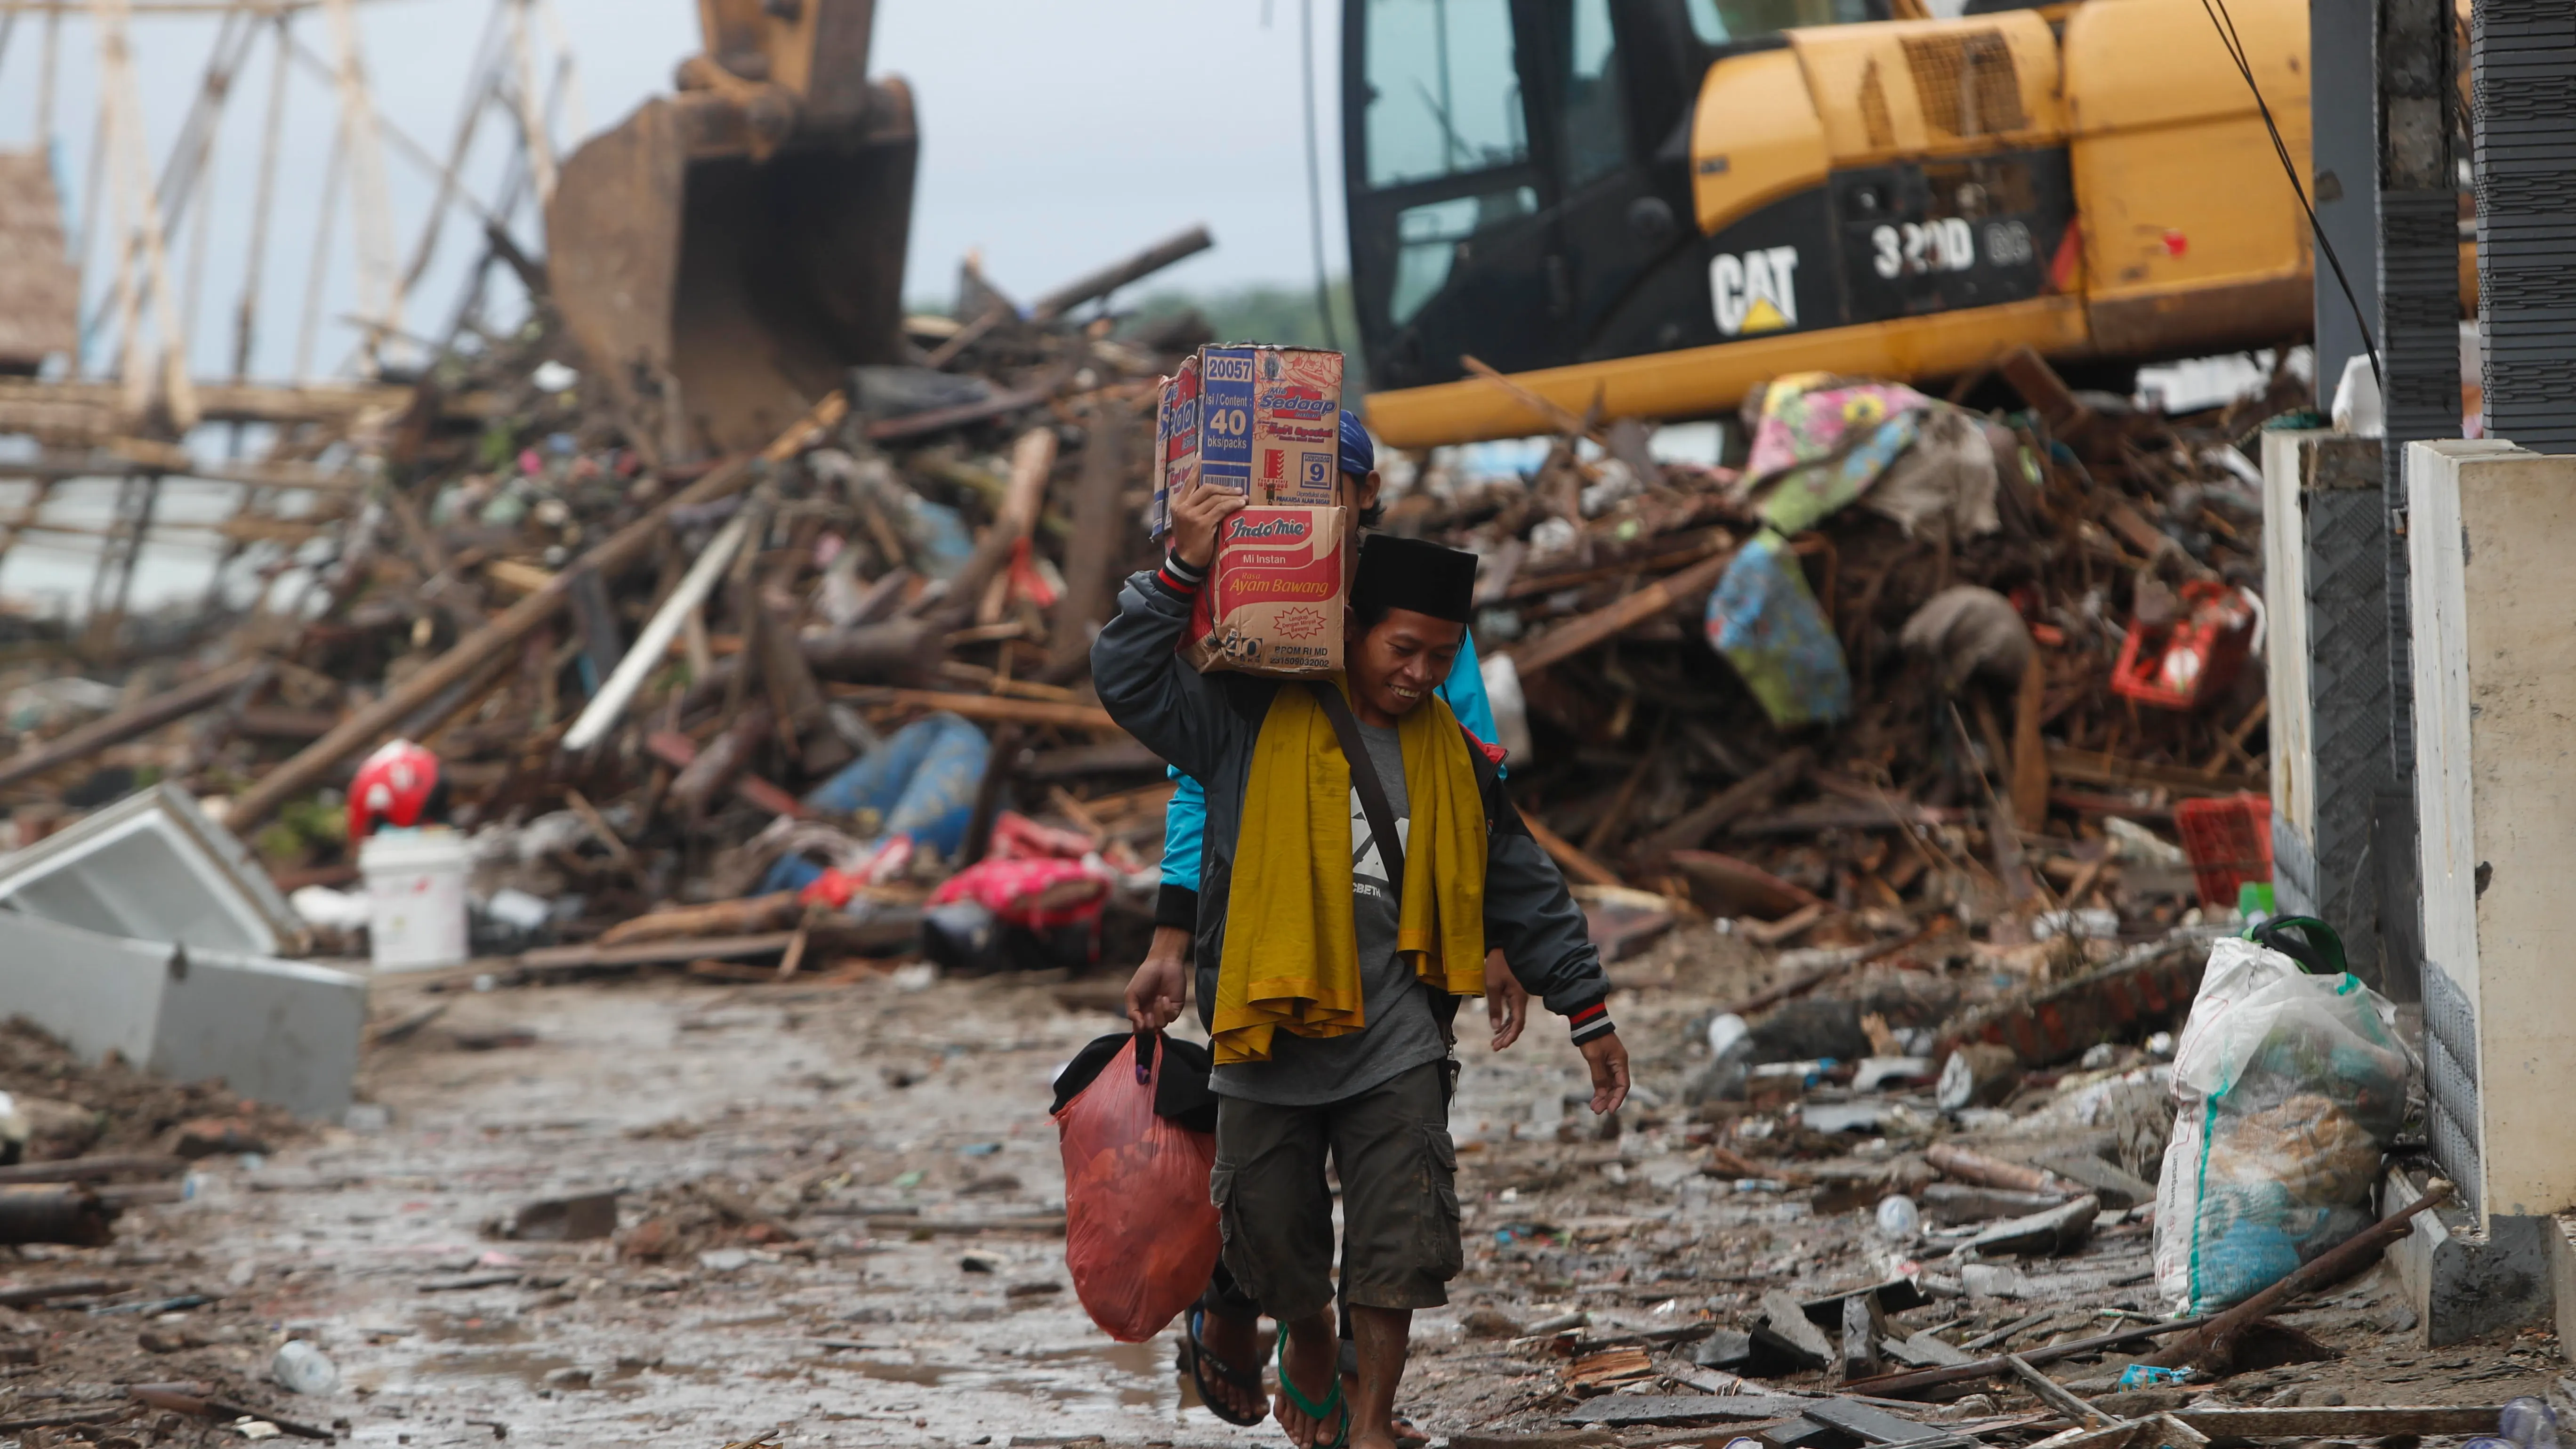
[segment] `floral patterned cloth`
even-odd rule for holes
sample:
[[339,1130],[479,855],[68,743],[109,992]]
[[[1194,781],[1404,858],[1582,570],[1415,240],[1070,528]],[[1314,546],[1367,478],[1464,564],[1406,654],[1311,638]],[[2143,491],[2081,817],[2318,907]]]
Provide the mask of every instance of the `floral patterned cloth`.
[[1934,405],[1931,399],[1909,387],[1881,382],[1809,388],[1795,378],[1772,382],[1766,392],[1745,468],[1747,478],[1774,480],[1760,511],[1763,520],[1787,535],[1801,532],[1859,497],[1915,439],[1921,417]]

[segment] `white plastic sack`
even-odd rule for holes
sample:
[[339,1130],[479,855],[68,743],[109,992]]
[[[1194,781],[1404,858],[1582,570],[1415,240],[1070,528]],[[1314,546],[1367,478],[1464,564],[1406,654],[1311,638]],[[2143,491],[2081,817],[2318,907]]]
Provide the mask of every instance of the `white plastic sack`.
[[2160,1179],[2155,1234],[2156,1287],[2177,1316],[2209,1313],[2258,1292],[2368,1224],[2368,1193],[2405,1111],[2410,1060],[2389,1029],[2386,1003],[2351,975],[2309,976],[2287,956],[2239,938],[2214,941],[2207,969],[2177,1048],[2173,1081],[2177,1115]]

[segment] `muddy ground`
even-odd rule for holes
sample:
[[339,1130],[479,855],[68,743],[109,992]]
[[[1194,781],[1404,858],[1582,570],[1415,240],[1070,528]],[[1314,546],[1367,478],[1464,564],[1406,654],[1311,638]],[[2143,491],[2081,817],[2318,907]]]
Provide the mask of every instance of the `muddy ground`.
[[[379,1022],[444,1002],[440,1018],[369,1055],[362,1090],[386,1121],[321,1129],[260,1156],[207,1158],[185,1203],[130,1210],[116,1248],[29,1250],[18,1281],[107,1275],[126,1289],[0,1315],[2,1378],[0,1418],[113,1416],[124,1384],[189,1380],[363,1444],[727,1445],[780,1429],[785,1444],[1279,1443],[1275,1428],[1235,1430],[1185,1402],[1170,1343],[1111,1344],[1072,1299],[1057,1237],[1023,1224],[1061,1210],[1062,1180],[1045,1100],[1054,1070],[1113,1021],[1114,980],[720,987],[667,978],[431,996],[411,985],[380,986]],[[1548,1017],[1501,1057],[1471,1036],[1457,1111],[1470,1264],[1448,1310],[1421,1314],[1403,1407],[1439,1436],[1559,1428],[1567,1343],[1486,1337],[1578,1309],[1591,1315],[1577,1351],[1643,1334],[1664,1394],[1710,1378],[1658,1342],[1698,1322],[1736,1323],[1771,1285],[1811,1295],[1881,1279],[1910,1253],[1872,1234],[1869,1202],[1836,1212],[1819,1192],[1744,1187],[1702,1175],[1709,1130],[1680,1105],[1701,1020],[1769,971],[1735,944],[1703,935],[1619,971],[1632,986],[1613,1003],[1649,1096],[1607,1141],[1578,1105],[1582,1064]],[[2554,1338],[2539,1332],[2428,1352],[2383,1271],[2293,1319],[2343,1357],[2234,1378],[2216,1391],[2243,1403],[2477,1403],[2545,1390],[2563,1367]],[[1952,1342],[2056,1308],[2007,1341],[2022,1349],[2159,1312],[2143,1272],[2147,1226],[2107,1227],[2076,1263],[2028,1264],[2032,1275],[2082,1268],[2122,1282],[2032,1299],[1943,1299],[1899,1319],[1897,1331],[1944,1325]],[[489,1226],[528,1199],[623,1187],[621,1241],[550,1244],[497,1240]],[[316,1341],[340,1370],[337,1393],[289,1396],[264,1380],[276,1343],[289,1334]],[[1921,1412],[1954,1423],[2028,1412],[2027,1396],[1989,1384],[1979,1397]],[[970,1236],[906,1229],[905,1220],[1023,1220],[1013,1229]],[[86,1431],[111,1449],[153,1441],[149,1419]],[[2059,1363],[2057,1377],[2087,1389],[2127,1360]],[[1845,1161],[1901,1157],[1901,1144],[1850,1136]]]

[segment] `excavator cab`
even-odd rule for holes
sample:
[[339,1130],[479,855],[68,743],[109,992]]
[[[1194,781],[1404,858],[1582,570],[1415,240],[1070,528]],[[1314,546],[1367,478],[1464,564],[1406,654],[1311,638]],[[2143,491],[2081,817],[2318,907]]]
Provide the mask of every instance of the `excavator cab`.
[[567,159],[547,206],[548,280],[558,314],[631,421],[670,458],[759,448],[840,382],[848,366],[901,361],[901,296],[918,144],[911,98],[903,81],[867,79],[874,0],[698,0],[705,51],[679,66],[679,94],[655,98]]
[[[1400,389],[1457,380],[1466,354],[1508,373],[1697,343],[1708,288],[1693,219],[1690,132],[1693,109],[1711,65],[1730,55],[1780,47],[1783,29],[1889,19],[1889,0],[1345,0],[1343,39],[1345,169],[1355,303],[1372,385]],[[1649,294],[1666,291],[1673,305],[1657,307]]]

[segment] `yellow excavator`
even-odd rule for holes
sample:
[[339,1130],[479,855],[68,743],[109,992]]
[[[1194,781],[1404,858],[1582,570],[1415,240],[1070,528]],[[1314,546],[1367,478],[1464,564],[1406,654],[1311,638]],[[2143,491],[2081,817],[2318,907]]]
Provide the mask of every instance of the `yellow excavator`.
[[842,381],[847,366],[902,361],[901,296],[918,144],[911,95],[901,79],[867,79],[874,0],[698,0],[705,52],[680,64],[677,95],[650,100],[617,127],[590,140],[565,161],[547,207],[549,292],[568,331],[636,424],[670,457],[760,447]]
[[[1717,414],[1768,378],[1803,370],[1933,380],[1965,375],[2015,345],[2029,344],[2075,377],[2305,338],[2312,326],[2312,236],[2250,90],[2199,0],[2103,0],[1927,19],[1918,0],[1836,0],[1344,0],[1342,114],[1354,298],[1371,385],[1369,422],[1390,444],[1413,447],[1545,431],[1547,419],[1508,390],[1465,375],[1471,355],[1568,411],[1669,418]],[[2309,155],[2308,6],[2299,0],[2229,0],[2252,76],[2302,171]],[[2464,297],[2475,297],[2464,246]]]

